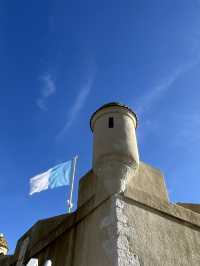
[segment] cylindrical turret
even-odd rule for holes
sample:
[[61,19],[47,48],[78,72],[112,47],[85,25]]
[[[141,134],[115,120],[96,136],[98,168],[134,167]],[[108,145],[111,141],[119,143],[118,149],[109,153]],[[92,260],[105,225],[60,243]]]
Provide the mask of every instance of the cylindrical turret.
[[135,130],[137,126],[137,118],[135,113],[131,109],[124,105],[117,103],[110,103],[103,106],[96,111],[92,116],[90,121],[90,125],[94,135],[93,146],[93,169],[95,173],[99,176],[106,175],[113,175],[117,176],[121,175],[121,177],[130,176],[134,175],[139,165],[139,159],[136,135]]
[[7,255],[8,249],[8,245],[6,239],[5,239],[3,234],[1,232],[0,235],[0,255]]

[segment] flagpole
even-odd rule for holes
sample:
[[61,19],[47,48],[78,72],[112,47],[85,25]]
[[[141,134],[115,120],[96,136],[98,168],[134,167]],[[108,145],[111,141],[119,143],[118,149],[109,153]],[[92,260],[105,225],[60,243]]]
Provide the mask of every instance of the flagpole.
[[76,165],[78,157],[77,154],[74,158],[73,166],[72,179],[71,185],[70,198],[68,201],[69,202],[68,213],[70,213],[72,208],[73,208],[72,197],[73,199],[73,193],[74,181],[75,175]]

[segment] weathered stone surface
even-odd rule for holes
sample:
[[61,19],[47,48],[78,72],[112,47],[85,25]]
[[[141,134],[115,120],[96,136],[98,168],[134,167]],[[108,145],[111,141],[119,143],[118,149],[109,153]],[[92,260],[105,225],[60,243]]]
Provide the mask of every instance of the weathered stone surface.
[[26,232],[19,240],[16,247],[15,254],[16,259],[19,255],[19,251],[23,242],[23,240],[29,237],[31,241],[30,242],[28,246],[27,253],[28,254],[33,255],[31,254],[35,251],[42,245],[42,248],[45,244],[45,239],[49,238],[50,239],[51,239],[51,235],[50,233],[54,232],[62,223],[62,222],[67,220],[67,223],[72,223],[71,220],[73,220],[73,215],[69,215],[65,214],[67,215],[62,215],[39,221]]
[[150,207],[148,209],[145,205],[131,201],[127,201],[123,196],[120,200],[122,207],[122,214],[127,221],[128,226],[131,228],[128,240],[129,251],[130,249],[132,254],[137,254],[140,264],[146,266],[175,266],[179,265],[184,266],[195,266],[200,265],[200,227],[196,225],[186,224],[183,220],[174,218]]
[[74,266],[100,266],[104,265],[109,266],[117,265],[117,254],[116,241],[117,231],[115,209],[111,198],[105,201],[89,215],[77,225],[76,236],[76,241],[74,261]]
[[192,211],[181,206],[163,201],[158,198],[147,193],[139,190],[134,189],[136,190],[132,190],[130,194],[128,190],[123,193],[123,194],[127,200],[132,200],[136,202],[134,203],[139,203],[147,207],[147,212],[149,207],[155,211],[158,211],[162,213],[167,217],[170,216],[183,221],[184,223],[188,223],[190,225],[194,225],[200,227],[200,216],[199,214]]
[[65,232],[57,238],[51,242],[51,244],[47,246],[34,256],[31,257],[37,257],[39,261],[39,265],[43,266],[46,260],[51,259],[52,263],[52,265],[65,266],[72,265],[73,255],[74,238],[74,234],[75,228],[71,228]]
[[138,173],[132,177],[129,181],[126,186],[126,190],[128,190],[130,194],[132,190],[137,189],[148,193],[151,195],[166,201],[169,201],[166,187],[163,175],[162,174],[159,169],[154,168],[147,164],[141,161],[140,161]]
[[[157,198],[150,197],[148,193],[143,193],[142,196],[138,190],[138,194],[134,193],[135,198],[118,194],[111,196],[96,206],[94,199],[89,201],[76,212],[73,216],[73,221],[69,222],[70,216],[66,215],[64,220],[55,228],[51,227],[50,231],[46,230],[47,235],[41,231],[41,238],[38,234],[37,242],[32,242],[26,257],[26,262],[31,257],[38,257],[41,265],[47,259],[51,259],[55,265],[71,265],[72,261],[74,266],[112,266],[161,266],[190,265],[195,266],[200,264],[199,256],[200,242],[200,215],[179,206],[170,204],[163,201],[158,203]],[[4,259],[4,264],[0,260],[0,265],[15,265],[16,258],[10,264],[6,264]],[[37,232],[37,223],[33,231]],[[41,223],[45,224],[45,220]],[[159,264],[161,260],[163,264]],[[49,222],[47,219],[47,226]]]
[[95,186],[96,182],[96,176],[92,170],[91,170],[83,176],[80,180],[79,185],[79,192],[78,203],[78,207],[80,207],[85,203],[93,196],[94,196],[96,188]]
[[[126,190],[128,194],[134,193],[135,189],[146,192],[150,195],[154,196],[161,199],[165,201],[169,201],[167,191],[165,184],[164,179],[160,171],[143,162],[140,162],[139,167],[139,171],[137,171],[135,175],[131,176],[127,179],[127,174],[126,172],[128,168],[123,168],[122,164],[120,178],[117,179],[116,175],[112,175],[115,171],[111,169],[109,176],[96,176],[94,172],[91,170],[84,176],[81,178],[79,188],[79,196],[78,205],[79,207],[86,203],[89,199],[95,195],[97,203],[105,199],[109,196],[116,193]],[[115,168],[115,163],[113,162],[112,168]]]

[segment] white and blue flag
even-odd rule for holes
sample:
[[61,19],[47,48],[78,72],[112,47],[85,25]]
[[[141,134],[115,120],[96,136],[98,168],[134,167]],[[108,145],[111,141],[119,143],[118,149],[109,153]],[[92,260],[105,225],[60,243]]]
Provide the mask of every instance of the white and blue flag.
[[31,195],[37,192],[40,192],[44,190],[51,189],[62,186],[70,186],[71,188],[70,195],[72,195],[73,186],[76,162],[77,157],[75,157],[75,158],[69,161],[56,165],[55,167],[51,168],[47,171],[35,176],[30,179],[30,192],[29,194]]

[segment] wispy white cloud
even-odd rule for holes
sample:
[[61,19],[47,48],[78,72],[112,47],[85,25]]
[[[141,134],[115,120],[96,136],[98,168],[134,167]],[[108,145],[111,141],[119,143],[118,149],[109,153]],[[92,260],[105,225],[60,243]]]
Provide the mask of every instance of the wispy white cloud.
[[143,96],[139,99],[138,99],[137,103],[136,110],[139,116],[142,116],[156,104],[165,94],[165,93],[169,91],[174,83],[183,75],[196,65],[200,63],[200,57],[199,55],[196,59],[178,68],[172,72],[170,76],[162,80],[160,84],[157,85],[151,89]]
[[94,80],[95,75],[93,74],[92,73],[85,83],[81,88],[77,96],[76,97],[74,102],[71,108],[68,112],[67,116],[67,120],[65,124],[59,133],[58,133],[56,137],[57,139],[61,137],[65,134],[72,124],[77,116],[84,105],[92,88]]
[[45,111],[47,110],[46,102],[49,97],[53,95],[56,91],[56,87],[55,82],[53,79],[51,74],[48,73],[40,77],[40,80],[42,84],[41,93],[40,91],[40,96],[36,101],[37,106],[42,110]]
[[[137,105],[136,103],[135,110],[141,120],[142,117],[142,123],[141,127],[138,128],[138,134],[139,142],[141,143],[145,141],[147,134],[148,136],[150,132],[153,132],[158,131],[161,126],[162,125],[155,120],[149,120],[148,112],[152,110],[154,108],[156,108],[159,103],[159,102],[166,94],[168,92],[173,88],[173,84],[182,76],[192,69],[194,67],[200,63],[200,56],[197,56],[196,59],[179,67],[172,72],[168,77],[164,79],[157,85],[153,87],[144,95],[136,101]],[[192,125],[196,124],[198,120],[195,120],[193,115],[191,118],[190,129],[184,127],[183,126],[181,135],[187,135],[189,138],[189,134],[191,134],[191,129]],[[180,119],[176,121],[181,121]]]

